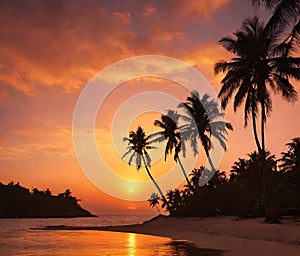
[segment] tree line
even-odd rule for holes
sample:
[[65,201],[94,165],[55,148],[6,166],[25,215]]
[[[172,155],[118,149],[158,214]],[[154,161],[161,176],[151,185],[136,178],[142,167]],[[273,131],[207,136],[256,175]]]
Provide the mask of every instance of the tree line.
[[[261,217],[265,216],[263,204],[262,163],[258,151],[248,154],[248,158],[239,158],[231,168],[229,177],[224,171],[217,170],[214,176],[205,186],[199,187],[199,179],[206,168],[202,166],[198,169],[194,169],[189,176],[189,185],[185,184],[184,189],[178,189],[167,191],[166,198],[170,208],[168,208],[166,202],[159,197],[157,193],[153,193],[148,201],[151,207],[157,207],[160,203],[172,216],[205,216],[234,215],[242,217]],[[300,215],[300,138],[298,137],[287,143],[288,151],[282,153],[282,157],[279,159],[267,152],[266,158],[268,171],[270,172],[271,180],[270,186],[273,192],[270,200],[276,207],[278,218],[283,215]]]
[[[222,86],[218,94],[223,110],[227,108],[229,102],[233,97],[233,107],[235,112],[243,106],[245,127],[250,120],[257,149],[249,155],[249,159],[240,159],[236,162],[229,178],[222,172],[216,170],[210,156],[212,145],[211,136],[215,137],[226,151],[226,132],[233,129],[232,125],[218,119],[224,115],[217,106],[217,102],[195,91],[177,107],[184,109],[186,115],[178,114],[176,110],[171,110],[153,123],[164,130],[147,136],[142,127],[138,127],[136,131],[130,131],[128,137],[123,140],[128,142],[127,151],[123,157],[130,153],[129,165],[134,159],[138,170],[143,165],[158,191],[164,208],[172,215],[215,215],[217,211],[224,214],[233,213],[236,206],[241,215],[260,215],[265,216],[265,222],[279,222],[280,208],[291,207],[299,207],[299,201],[295,195],[299,195],[299,154],[298,137],[289,144],[290,150],[284,153],[279,166],[278,161],[267,149],[265,139],[265,130],[267,119],[270,115],[272,110],[272,103],[271,92],[279,94],[287,101],[294,103],[297,99],[297,93],[292,83],[293,80],[300,80],[300,58],[293,55],[299,47],[300,29],[300,20],[299,16],[300,0],[252,0],[253,4],[263,5],[271,12],[271,16],[265,25],[258,17],[247,18],[236,32],[231,36],[224,37],[218,42],[234,56],[228,61],[222,60],[215,64],[214,68],[215,74],[224,73],[224,77],[221,82]],[[153,143],[166,140],[165,158],[174,149],[174,160],[179,164],[187,183],[188,188],[184,190],[171,190],[165,196],[150,172],[151,159],[148,151],[154,148]],[[185,157],[185,142],[189,142],[195,154],[199,153],[199,145],[203,148],[209,162],[210,170],[203,167],[193,170],[192,175],[188,178],[179,156]],[[153,206],[157,205],[158,195],[153,194],[149,202]],[[178,120],[183,120],[184,124],[180,125]],[[293,158],[296,162],[289,165]],[[245,169],[239,171],[239,165]],[[200,188],[197,184],[204,185]]]
[[0,218],[19,218],[48,217],[90,217],[94,215],[79,206],[78,201],[81,201],[73,196],[70,190],[66,188],[65,192],[56,195],[52,195],[51,191],[48,189],[41,191],[34,187],[31,192],[28,188],[23,187],[18,183],[11,182],[6,185],[0,182]]

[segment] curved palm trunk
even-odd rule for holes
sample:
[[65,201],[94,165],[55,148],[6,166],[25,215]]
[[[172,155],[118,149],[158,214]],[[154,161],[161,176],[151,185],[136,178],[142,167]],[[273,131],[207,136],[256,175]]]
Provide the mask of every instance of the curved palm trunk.
[[150,172],[148,168],[143,154],[142,153],[142,157],[144,164],[144,165],[146,169],[147,173],[151,180],[154,184],[159,193],[160,193],[161,197],[166,205],[167,205],[167,209],[172,213],[172,209],[171,208],[162,191],[157,183]]
[[187,175],[185,170],[180,159],[180,158],[179,156],[177,160],[180,167],[182,171],[188,185],[191,190],[193,189],[193,187],[190,182]]

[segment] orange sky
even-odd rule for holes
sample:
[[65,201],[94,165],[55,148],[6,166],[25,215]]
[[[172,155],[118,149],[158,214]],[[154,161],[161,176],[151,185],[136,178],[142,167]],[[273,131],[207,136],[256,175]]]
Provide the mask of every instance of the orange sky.
[[[83,200],[82,205],[97,214],[155,214],[156,209],[152,209],[144,202],[132,202],[120,200],[107,195],[93,186],[80,168],[75,157],[72,140],[72,121],[75,105],[82,90],[89,80],[100,71],[109,65],[126,58],[141,55],[161,55],[176,58],[196,67],[209,81],[218,93],[222,75],[214,76],[213,66],[219,59],[229,59],[229,54],[216,43],[221,37],[230,34],[238,28],[244,18],[256,14],[266,16],[263,12],[251,6],[251,1],[237,0],[145,1],[47,0],[18,1],[4,0],[0,2],[0,116],[1,120],[0,135],[0,181],[6,183],[12,180],[28,187],[49,188],[55,193],[70,188],[74,195]],[[137,172],[134,167],[127,166],[113,149],[109,136],[109,127],[113,113],[129,97],[145,91],[156,90],[177,95],[181,101],[187,96],[178,89],[166,81],[153,81],[146,79],[135,84],[129,82],[124,84],[110,95],[99,111],[96,126],[98,130],[97,142],[102,149],[108,163],[116,172],[125,177],[143,180],[147,178],[144,174]],[[300,117],[299,113],[300,103],[289,104],[276,95],[273,99],[273,111],[267,123],[267,148],[278,157],[285,148],[285,143],[299,134]],[[235,130],[228,135],[228,150],[225,154],[219,169],[228,170],[237,157],[244,157],[255,148],[251,127],[244,129],[242,111],[233,113],[231,104],[226,111],[226,120],[232,123]],[[133,128],[138,124],[145,126],[147,132],[153,132],[152,121],[156,114],[150,113],[130,121]],[[300,91],[300,83],[294,83],[296,89]],[[160,171],[156,172],[153,167],[154,175],[161,175]],[[171,161],[164,166],[172,165]],[[164,164],[161,160],[157,165]]]

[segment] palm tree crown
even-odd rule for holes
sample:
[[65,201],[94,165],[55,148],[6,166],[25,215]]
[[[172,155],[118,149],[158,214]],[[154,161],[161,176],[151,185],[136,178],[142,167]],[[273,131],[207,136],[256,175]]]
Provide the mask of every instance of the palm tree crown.
[[129,166],[132,162],[135,157],[135,161],[137,169],[139,170],[141,166],[142,162],[142,158],[145,156],[146,161],[145,162],[145,166],[150,166],[151,162],[151,159],[147,151],[149,149],[153,149],[156,147],[151,146],[150,136],[146,136],[146,135],[143,129],[139,126],[136,132],[134,131],[130,131],[129,134],[129,138],[123,138],[123,141],[128,141],[128,145],[127,149],[128,149],[122,157],[123,159],[126,155],[131,153],[131,155],[128,161]]
[[[153,141],[163,142],[161,141],[167,140],[167,142],[165,150],[165,159],[166,161],[167,155],[172,153],[173,148],[175,148],[174,160],[177,161],[177,160],[179,156],[177,155],[181,152],[182,146],[180,130],[183,127],[178,127],[178,120],[180,116],[178,113],[173,110],[168,110],[167,114],[161,116],[161,120],[156,120],[154,121],[154,125],[159,127],[163,129],[163,130],[156,133],[152,134],[152,137],[157,136],[159,136]],[[184,146],[183,148],[183,153],[185,154]]]
[[154,121],[154,125],[159,127],[163,129],[163,130],[156,133],[152,134],[152,136],[159,136],[153,141],[158,141],[160,142],[166,140],[167,140],[167,142],[165,150],[165,162],[166,160],[167,155],[172,153],[173,148],[175,148],[174,159],[177,163],[178,162],[189,187],[192,188],[192,186],[189,180],[185,170],[182,164],[179,155],[182,149],[183,155],[184,157],[185,155],[185,149],[184,142],[181,136],[180,130],[187,126],[185,125],[178,127],[178,122],[180,115],[176,112],[172,110],[168,110],[167,115],[163,115],[161,116],[161,120],[156,120]]
[[299,172],[300,174],[300,137],[297,137],[292,139],[292,142],[287,143],[286,145],[287,145],[289,149],[288,152],[282,152],[282,156],[281,160],[282,164],[278,167],[280,167],[282,172],[286,172],[295,170]]
[[226,150],[226,139],[227,129],[233,129],[230,123],[225,122],[220,120],[224,115],[224,113],[220,112],[218,106],[217,101],[209,99],[210,95],[205,94],[201,99],[197,91],[193,91],[191,96],[187,97],[186,102],[179,104],[179,107],[184,108],[187,115],[181,116],[189,125],[185,127],[182,132],[184,136],[189,138],[195,155],[198,154],[198,138],[199,138],[207,156],[209,157],[209,152],[213,146],[210,137],[213,136],[218,140],[222,147]]
[[[275,92],[279,92],[283,98],[289,101],[297,101],[297,94],[288,78],[300,79],[300,58],[286,57],[278,46],[281,34],[281,30],[274,29],[273,33],[266,32],[265,27],[259,21],[257,17],[245,21],[240,29],[234,34],[234,38],[230,37],[224,37],[219,42],[229,51],[236,55],[230,62],[224,61],[215,64],[215,73],[225,72],[226,74],[222,81],[222,87],[219,93],[223,108],[226,108],[229,100],[235,93],[234,100],[234,111],[244,103],[244,120],[246,126],[250,115],[254,124],[258,111],[258,104],[261,108],[262,127],[264,127],[267,115],[272,111],[272,104],[270,92],[268,86]],[[264,145],[260,145],[257,137],[255,124],[253,125],[256,143],[260,152]],[[262,144],[264,144],[264,138],[262,138]]]

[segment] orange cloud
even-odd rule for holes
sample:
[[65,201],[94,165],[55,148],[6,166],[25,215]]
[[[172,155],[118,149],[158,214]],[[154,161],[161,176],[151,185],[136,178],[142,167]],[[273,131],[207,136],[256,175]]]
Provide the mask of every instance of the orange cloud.
[[25,157],[29,157],[33,155],[50,155],[58,157],[69,157],[74,155],[74,152],[72,142],[72,138],[71,127],[56,125],[50,122],[38,121],[35,126],[16,129],[10,130],[7,137],[2,139],[1,147],[0,151],[1,153],[0,158],[5,159],[13,159]]
[[158,54],[171,55],[189,41],[189,36],[185,30],[186,26],[195,22],[193,15],[206,17],[210,16],[223,5],[227,4],[228,0],[202,2],[196,1],[179,1],[171,3],[154,3],[150,5],[139,4],[136,11],[132,12],[125,10],[110,10],[109,3],[105,4],[96,2],[92,5],[71,3],[63,5],[58,2],[39,4],[35,1],[20,4],[16,7],[17,2],[2,1],[2,16],[0,28],[0,33],[2,40],[0,48],[0,79],[25,94],[30,95],[40,92],[56,91],[70,93],[77,91],[100,70],[110,64],[120,59],[141,54]]

